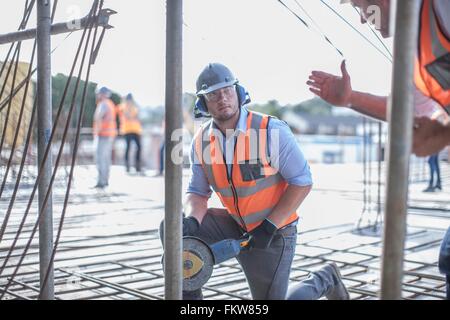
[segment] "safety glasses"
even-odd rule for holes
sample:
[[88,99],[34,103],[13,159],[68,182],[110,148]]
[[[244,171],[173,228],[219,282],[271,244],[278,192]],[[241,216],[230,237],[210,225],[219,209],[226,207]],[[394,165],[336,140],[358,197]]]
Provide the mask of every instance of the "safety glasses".
[[232,85],[219,89],[218,89],[204,95],[207,101],[210,102],[217,102],[221,99],[222,95],[225,97],[230,98],[235,91],[235,87],[236,86]]

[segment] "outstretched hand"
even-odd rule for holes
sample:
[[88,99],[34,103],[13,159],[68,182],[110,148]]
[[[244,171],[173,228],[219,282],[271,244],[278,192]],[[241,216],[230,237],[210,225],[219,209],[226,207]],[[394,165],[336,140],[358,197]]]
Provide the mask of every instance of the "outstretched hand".
[[340,106],[347,106],[350,104],[350,100],[352,92],[351,81],[350,75],[348,73],[346,68],[346,64],[345,59],[341,65],[342,76],[340,77],[327,73],[320,71],[312,71],[312,72],[306,84],[310,87],[309,90],[324,100],[333,105]]

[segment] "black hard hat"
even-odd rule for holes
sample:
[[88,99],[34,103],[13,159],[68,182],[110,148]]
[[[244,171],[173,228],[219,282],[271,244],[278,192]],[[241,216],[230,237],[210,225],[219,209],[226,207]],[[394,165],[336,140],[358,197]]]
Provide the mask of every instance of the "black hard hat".
[[222,64],[218,63],[209,63],[203,70],[200,74],[197,80],[196,85],[197,95],[199,96],[204,95],[213,91],[219,89],[236,84],[238,81],[227,67]]

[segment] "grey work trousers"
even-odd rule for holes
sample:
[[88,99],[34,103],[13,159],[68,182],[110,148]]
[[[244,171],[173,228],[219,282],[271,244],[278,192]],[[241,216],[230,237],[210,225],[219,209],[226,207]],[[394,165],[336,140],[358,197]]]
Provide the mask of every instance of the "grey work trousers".
[[108,185],[110,170],[112,154],[112,150],[114,139],[114,137],[97,136],[95,141],[96,149],[96,162],[98,173],[97,185],[104,186]]

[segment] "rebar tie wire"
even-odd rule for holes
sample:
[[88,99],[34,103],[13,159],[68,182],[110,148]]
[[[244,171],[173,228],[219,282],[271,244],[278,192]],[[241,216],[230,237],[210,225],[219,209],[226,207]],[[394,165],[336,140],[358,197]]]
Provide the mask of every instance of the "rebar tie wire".
[[[24,28],[28,22],[29,18],[35,3],[35,0],[32,0],[32,1],[29,6],[25,5],[24,15],[18,29],[19,31]],[[15,43],[11,43],[11,44],[6,57],[4,62],[8,61],[10,54],[11,53]],[[5,68],[5,64],[3,64],[0,70],[0,78],[3,74],[4,68]],[[0,96],[1,98],[1,94]]]
[[[2,241],[11,213],[18,190],[22,176],[23,170],[28,153],[27,152],[31,139],[34,120],[37,102],[35,98],[31,115],[29,127],[24,149],[24,154],[19,169],[14,190],[9,203],[7,211],[0,228],[0,243]],[[17,126],[13,144],[13,149],[9,160],[4,179],[0,192],[0,200],[4,189],[12,157],[15,147],[16,141],[22,118],[22,115],[29,85],[32,74],[38,69],[36,68],[32,71],[31,71],[33,64],[37,42],[36,38],[34,41],[33,50],[27,77],[24,80],[19,86],[21,87],[13,94],[15,95],[22,87],[25,82],[26,85],[19,118],[19,122]],[[27,19],[29,19],[32,7],[36,0],[32,0],[29,7],[25,11],[27,15]],[[53,4],[51,21],[53,22],[56,10],[57,0]],[[21,26],[25,27],[22,20]],[[11,92],[13,92],[15,88],[11,88]],[[14,43],[10,46],[12,47]]]
[[[6,183],[10,167],[13,159],[17,141],[21,127],[25,105],[27,97],[30,81],[27,81],[26,84],[22,100],[21,107],[18,118],[15,132],[13,142],[11,148],[10,156],[7,163],[5,175],[4,175],[2,184],[0,188],[0,199],[1,199]],[[32,54],[27,77],[29,77],[32,71],[32,67],[34,60],[37,42],[35,39],[33,47]],[[0,152],[2,150],[0,147]],[[5,126],[6,129],[6,123]]]
[[[13,243],[9,250],[6,258],[0,270],[0,275],[3,273],[7,263],[16,245],[23,228],[32,203],[38,185],[42,176],[41,174],[43,166],[47,160],[53,139],[56,131],[57,125],[67,93],[68,89],[85,37],[88,26],[90,31],[92,28],[93,20],[89,25],[84,28],[82,37],[79,44],[75,58],[61,101],[54,123],[53,127],[44,155],[33,190],[24,215]],[[0,297],[2,299],[7,289],[8,289],[17,273],[30,246],[40,221],[42,215],[43,209],[45,209],[54,180],[61,156],[67,134],[70,118],[66,121],[65,132],[55,165],[55,169],[51,178],[49,187],[45,196],[44,202],[39,212],[38,217],[29,240],[11,277]],[[89,14],[90,18],[94,13],[94,11],[98,4],[98,1],[96,0]],[[74,102],[72,104],[70,113],[73,113]],[[84,53],[83,62],[86,53],[87,43]],[[80,80],[80,76],[77,81],[77,88]],[[82,64],[80,67],[80,74],[82,70]]]
[[[15,63],[14,64],[14,70],[12,79],[11,92],[11,96],[8,102],[8,106],[6,115],[4,123],[4,126],[0,143],[0,153],[3,148],[3,146],[6,135],[11,108],[12,102],[12,92],[15,85],[20,55],[21,43],[19,42],[16,48],[16,51],[17,55],[15,55],[16,59]],[[6,77],[0,96],[3,92],[3,89],[6,87],[7,79]]]
[[[25,163],[25,159],[27,155],[27,151],[22,159],[22,160],[17,179],[15,189],[12,196],[10,200],[9,206],[4,219],[0,228],[0,244],[2,240],[10,217],[12,209],[16,196],[22,175],[23,169]],[[28,150],[28,147],[31,139],[32,131],[32,125],[34,121],[34,114],[36,107],[37,99],[35,99],[31,118],[25,146],[24,151]],[[35,39],[32,56],[30,64],[30,68],[27,77],[22,81],[21,86],[25,83],[28,88],[30,76],[38,69],[36,68],[30,73],[34,59],[35,50],[36,46],[36,39]],[[35,0],[32,0],[28,10],[26,10],[28,20],[31,12],[31,5],[35,3]],[[53,6],[52,19],[53,20],[56,9],[57,0],[55,1]],[[21,27],[25,27],[23,20],[21,23]],[[3,185],[0,194],[0,199],[3,191]],[[13,94],[15,95],[21,88],[21,87]],[[11,92],[13,92],[14,86],[11,88]],[[11,95],[11,97],[9,101],[13,100]],[[24,102],[22,100],[22,108]],[[24,98],[24,100],[26,96],[26,92]],[[0,150],[1,153],[1,147]]]
[[[310,30],[313,31],[313,30],[309,24],[295,12],[289,7],[281,0],[276,0],[281,4],[288,10],[304,25]],[[317,30],[317,33],[330,45],[337,51],[340,56],[344,57],[344,55],[341,50],[334,45],[332,41],[328,38],[329,37],[319,30]],[[300,4],[296,3],[301,7]]]
[[[60,239],[65,219],[71,188],[75,164],[78,153],[81,125],[83,118],[85,106],[85,102],[90,75],[90,71],[96,56],[95,52],[98,52],[99,46],[102,40],[101,38],[96,46],[96,42],[98,27],[96,24],[90,53],[86,76],[83,90],[82,97],[77,125],[77,129],[75,139],[68,182],[61,216],[56,238],[50,261],[42,286],[45,287],[47,283],[50,271],[50,266],[53,264]],[[92,27],[90,28],[84,55],[82,65],[83,65],[90,37]],[[103,8],[103,0],[101,0],[98,12]],[[72,105],[74,104],[76,93],[73,94]],[[81,77],[81,68],[80,71],[78,79]],[[102,34],[104,34],[105,30],[104,28]],[[78,80],[76,87],[78,88]]]

